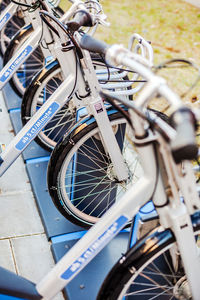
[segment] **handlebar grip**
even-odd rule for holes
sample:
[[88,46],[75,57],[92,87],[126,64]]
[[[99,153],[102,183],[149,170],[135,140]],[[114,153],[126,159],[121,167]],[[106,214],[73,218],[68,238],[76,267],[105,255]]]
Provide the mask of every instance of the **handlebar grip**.
[[109,46],[104,42],[97,40],[90,36],[91,35],[84,34],[82,38],[81,37],[80,45],[82,49],[88,50],[88,51],[97,53],[101,54],[105,54]]
[[67,25],[70,30],[74,32],[78,30],[81,26],[92,27],[93,25],[93,23],[91,15],[85,10],[78,10],[75,14],[74,18],[70,21],[67,22]]
[[196,120],[194,115],[190,109],[185,107],[180,109],[173,113],[171,117],[170,118],[171,125],[175,128],[177,133],[175,138],[171,143],[172,154],[174,159],[176,163],[179,163],[184,160],[191,160],[196,158],[198,153],[198,145],[197,147],[195,136]]

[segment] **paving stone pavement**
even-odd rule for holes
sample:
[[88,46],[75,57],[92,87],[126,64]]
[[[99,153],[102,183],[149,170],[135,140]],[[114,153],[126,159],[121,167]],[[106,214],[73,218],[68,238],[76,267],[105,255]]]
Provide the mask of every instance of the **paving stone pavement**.
[[[48,242],[37,208],[25,167],[22,157],[19,157],[0,179],[0,262],[0,266],[4,267],[20,275],[25,277],[34,282],[38,282],[53,266],[54,262],[50,248],[50,242]],[[14,135],[13,130],[5,104],[2,93],[0,91],[0,108],[3,110],[0,114],[0,143],[8,144],[12,139]],[[64,299],[61,293],[55,299],[59,300]]]

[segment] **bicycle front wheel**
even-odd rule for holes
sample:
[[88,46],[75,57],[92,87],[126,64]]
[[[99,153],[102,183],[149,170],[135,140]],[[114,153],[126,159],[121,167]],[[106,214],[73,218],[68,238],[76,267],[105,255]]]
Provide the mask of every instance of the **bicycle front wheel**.
[[143,238],[121,258],[111,270],[104,281],[98,295],[97,300],[137,300],[148,300],[152,299],[165,300],[173,300],[177,299],[186,300],[192,299],[188,287],[184,271],[179,254],[177,250],[174,236],[170,230],[164,230],[159,226]]
[[64,216],[72,222],[79,225],[87,228],[97,222],[102,215],[117,201],[119,201],[121,197],[126,191],[142,174],[142,170],[134,144],[131,142],[133,133],[132,130],[120,113],[112,110],[108,113],[111,124],[128,170],[128,179],[122,182],[118,181],[110,158],[108,154],[105,150],[100,137],[100,131],[94,118],[88,117],[87,121],[81,123],[77,126],[65,137],[63,141],[56,146],[52,153],[48,169],[48,185],[50,194],[55,205]]

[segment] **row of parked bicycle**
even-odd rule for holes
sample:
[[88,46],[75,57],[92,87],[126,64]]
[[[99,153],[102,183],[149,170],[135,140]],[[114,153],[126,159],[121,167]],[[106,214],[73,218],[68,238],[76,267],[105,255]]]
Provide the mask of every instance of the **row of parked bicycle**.
[[[109,273],[98,295],[98,299],[198,299],[199,295],[198,279],[200,274],[198,247],[196,242],[200,223],[198,186],[194,171],[198,171],[198,164],[194,162],[198,155],[198,146],[196,142],[196,129],[199,111],[185,106],[177,94],[170,89],[164,79],[153,73],[153,51],[151,45],[137,33],[131,36],[128,50],[120,45],[110,46],[92,37],[98,25],[108,25],[103,9],[98,0],[74,0],[68,11],[64,13],[55,2],[22,0],[1,0],[0,28],[1,40],[0,47],[4,65],[0,73],[0,89],[9,81],[16,93],[22,97],[21,118],[24,126],[0,155],[0,177],[29,144],[34,139],[44,148],[51,151],[47,177],[49,192],[55,205],[64,216],[71,221],[86,228],[95,224],[86,234],[64,257],[40,283],[30,286],[28,281],[21,281],[13,288],[13,281],[7,271],[0,269],[0,273],[10,279],[0,283],[0,292],[28,299],[50,299],[78,274],[115,235],[128,224],[134,224],[137,213],[148,201],[152,200],[156,209],[156,217],[161,225],[133,245],[132,238],[137,227],[131,226],[128,250]],[[147,108],[153,98],[162,97],[168,102],[173,113],[170,118],[158,111]],[[176,59],[161,65],[164,68],[173,63],[192,66],[199,72],[198,66],[188,60]]]
[[[23,125],[27,124],[17,136],[7,151],[2,153],[3,162],[1,166],[2,171],[10,165],[11,151],[16,158],[34,138],[43,147],[52,152],[48,170],[48,183],[50,194],[55,204],[64,216],[82,226],[88,226],[94,223],[124,192],[141,170],[137,156],[133,159],[129,154],[135,150],[127,140],[131,140],[129,125],[124,125],[126,121],[121,114],[108,105],[104,106],[99,93],[100,88],[131,100],[133,95],[144,85],[141,80],[133,85],[139,78],[137,73],[132,73],[132,78],[128,78],[128,71],[109,66],[102,55],[96,53],[92,54],[80,49],[80,40],[84,31],[78,31],[80,25],[74,21],[68,21],[68,30],[61,22],[69,20],[76,11],[81,9],[81,3],[75,2],[67,12],[59,19],[46,11],[51,9],[42,5],[46,10],[41,11],[41,5],[34,4],[35,10],[31,7],[25,10],[25,15],[22,19],[23,5],[18,8],[16,3],[11,2],[3,12],[5,16],[12,10],[14,14],[13,5],[22,18],[12,19],[6,25],[1,33],[2,53],[6,49],[4,56],[4,67],[0,74],[2,86],[9,80],[15,91],[22,96],[21,115]],[[92,34],[98,24],[105,24],[105,16],[99,3],[88,1],[86,5],[88,12],[78,12],[77,18],[83,17],[87,26],[92,26]],[[151,45],[136,33],[132,38],[132,44],[137,40],[136,51],[148,59],[149,65],[153,63],[153,53]],[[6,37],[11,35],[19,23],[27,22],[27,17],[29,23],[17,32],[8,45]],[[125,169],[124,162],[128,168],[128,181]],[[114,133],[110,122],[116,124]],[[62,137],[63,141],[57,145]],[[39,39],[41,42],[38,47]]]

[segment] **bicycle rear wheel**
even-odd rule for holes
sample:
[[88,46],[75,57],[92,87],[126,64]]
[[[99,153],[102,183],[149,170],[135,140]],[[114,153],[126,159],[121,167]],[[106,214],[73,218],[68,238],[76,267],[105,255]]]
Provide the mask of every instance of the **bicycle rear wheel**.
[[132,130],[120,113],[111,109],[107,111],[118,143],[123,155],[128,171],[128,177],[126,181],[120,182],[116,178],[113,166],[109,156],[105,151],[101,141],[99,129],[94,118],[88,117],[84,122],[80,122],[79,126],[75,126],[71,132],[55,147],[52,153],[48,168],[48,184],[49,192],[55,205],[64,216],[72,222],[79,225],[87,228],[96,223],[99,219],[115,202],[120,200],[121,197],[129,187],[136,182],[143,172],[133,143],[131,142],[133,133]]
[[[176,249],[176,245],[174,236],[170,230],[164,230],[160,227],[153,230],[143,238],[139,240],[137,244],[124,255],[120,259],[111,270],[104,281],[98,295],[97,300],[117,300],[121,299],[132,300],[148,300],[152,299],[167,300],[178,299],[187,300],[192,299],[186,287],[185,273],[181,263],[180,257]],[[176,267],[172,260],[172,255],[175,263],[176,260]],[[198,230],[195,226],[193,230]]]

